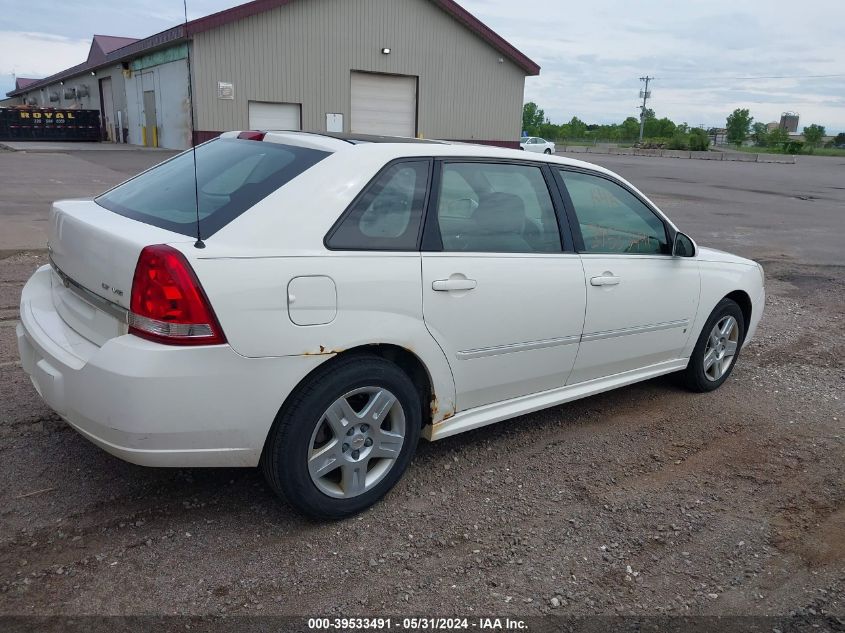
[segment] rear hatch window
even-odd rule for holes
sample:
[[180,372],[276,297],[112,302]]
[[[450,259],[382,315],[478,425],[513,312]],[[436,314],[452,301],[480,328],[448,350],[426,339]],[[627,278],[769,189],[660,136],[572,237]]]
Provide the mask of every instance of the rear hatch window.
[[189,236],[196,236],[197,205],[202,238],[209,237],[261,200],[329,155],[328,152],[270,142],[226,138],[213,140],[196,148],[196,180],[193,152],[188,151],[143,173],[96,198],[95,203],[125,217]]

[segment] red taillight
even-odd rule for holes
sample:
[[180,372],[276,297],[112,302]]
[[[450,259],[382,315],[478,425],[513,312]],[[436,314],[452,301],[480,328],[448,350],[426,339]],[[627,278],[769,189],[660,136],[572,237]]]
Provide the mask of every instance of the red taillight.
[[261,131],[244,131],[239,133],[237,138],[241,139],[258,141],[262,141],[264,138],[266,133]]
[[132,285],[129,319],[129,333],[157,342],[174,345],[210,345],[226,343],[225,338],[208,300],[191,266],[180,252],[166,245],[146,246],[142,251],[137,262]]

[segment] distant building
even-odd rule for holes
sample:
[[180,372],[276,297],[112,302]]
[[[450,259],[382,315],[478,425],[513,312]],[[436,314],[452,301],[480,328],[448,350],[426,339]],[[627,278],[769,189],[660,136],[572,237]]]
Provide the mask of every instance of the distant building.
[[40,80],[36,79],[37,78],[32,78],[16,77],[15,82],[15,90],[21,90]]
[[775,130],[780,128],[780,124],[778,121],[774,121],[766,124],[766,126],[767,132],[771,132]]
[[[21,79],[7,96],[17,105],[100,110],[104,137],[114,141],[181,149],[234,129],[295,129],[426,137],[487,143],[517,147],[521,124],[525,77],[539,75],[539,66],[453,0],[257,0],[184,23],[141,40],[95,35],[87,61],[40,80]],[[189,102],[188,85],[194,90]]]
[[794,112],[787,111],[787,112],[782,113],[780,120],[779,127],[785,130],[789,133],[793,134],[798,132],[799,114]]
[[724,145],[728,143],[727,136],[727,128],[711,128],[708,134],[713,145]]

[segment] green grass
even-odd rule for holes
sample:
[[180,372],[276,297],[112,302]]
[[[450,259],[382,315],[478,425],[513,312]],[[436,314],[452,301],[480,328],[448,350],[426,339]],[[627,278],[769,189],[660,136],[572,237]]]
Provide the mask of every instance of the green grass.
[[555,141],[556,145],[567,146],[594,146],[595,142],[591,140],[559,140]]
[[[845,149],[833,148],[818,148],[802,148],[798,155],[813,155],[822,156],[845,157]],[[741,152],[754,153],[781,154],[785,154],[782,148],[774,147],[742,146],[738,148],[731,146],[732,149],[736,149]]]
[[600,140],[594,141],[589,139],[583,140],[557,139],[558,140],[548,139],[546,140],[551,140],[561,147],[566,146],[587,146],[591,147],[597,145],[603,145],[607,144],[616,145],[620,147],[631,147],[634,143],[631,141],[607,140]]
[[830,156],[845,157],[845,149],[835,148],[816,148],[811,151],[802,151],[801,154],[806,154],[824,156]]

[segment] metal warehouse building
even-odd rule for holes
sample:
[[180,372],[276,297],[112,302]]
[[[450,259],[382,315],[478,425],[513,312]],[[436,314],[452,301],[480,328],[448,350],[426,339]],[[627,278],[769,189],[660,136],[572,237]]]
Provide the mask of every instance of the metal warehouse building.
[[44,79],[19,79],[15,90],[7,94],[19,103],[60,108],[99,108],[107,140],[180,149],[191,144],[191,102],[188,91],[190,74],[193,97],[195,143],[232,129],[296,129],[441,138],[516,146],[519,137],[525,76],[538,74],[540,67],[452,0],[258,0],[171,28],[142,40],[94,35],[89,57],[84,63]]

